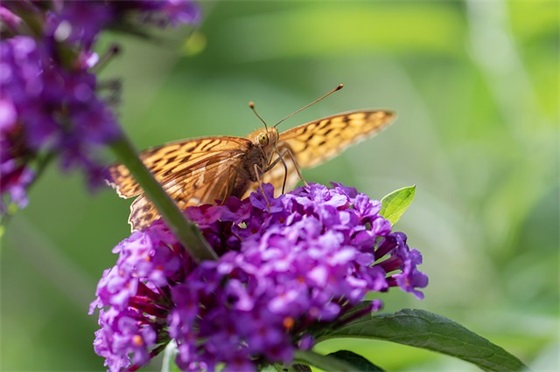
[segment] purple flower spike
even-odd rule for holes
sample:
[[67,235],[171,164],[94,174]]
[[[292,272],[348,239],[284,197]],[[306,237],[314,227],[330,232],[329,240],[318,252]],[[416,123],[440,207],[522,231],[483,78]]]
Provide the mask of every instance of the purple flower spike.
[[[96,79],[93,75],[82,69],[69,70],[54,64],[54,58],[50,49],[30,37],[18,36],[0,42],[0,59],[2,63],[2,71],[0,75],[0,142],[2,143],[0,177],[4,180],[0,189],[2,200],[10,199],[22,206],[21,199],[34,174],[32,161],[51,154],[60,154],[61,164],[64,170],[79,168],[85,170],[91,185],[102,184],[101,170],[103,166],[97,162],[94,155],[99,147],[109,143],[119,137],[120,133],[111,109],[99,98],[95,95]],[[11,197],[5,198],[8,192]],[[17,199],[14,194],[21,195]]]
[[[0,20],[4,25],[0,49],[0,216],[10,212],[10,206],[24,207],[27,202],[26,191],[48,161],[57,157],[64,172],[80,168],[85,174],[90,188],[101,185],[104,179],[103,167],[97,155],[101,148],[120,138],[121,134],[109,99],[101,95],[96,76],[90,70],[100,59],[92,49],[102,31],[115,27],[133,33],[144,29],[145,23],[155,19],[158,26],[170,24],[195,23],[201,18],[200,9],[192,0],[124,1],[76,1],[58,0],[39,2],[4,1],[0,7]],[[134,19],[145,22],[135,26]]]
[[134,233],[118,245],[114,252],[119,254],[117,265],[105,273],[98,286],[97,298],[91,305],[102,309],[100,316],[101,329],[96,333],[95,351],[106,359],[106,364],[111,371],[126,367],[135,368],[145,363],[155,352],[155,345],[161,345],[173,340],[178,346],[177,364],[183,370],[212,370],[222,365],[225,370],[253,370],[270,363],[291,363],[296,349],[309,350],[314,344],[313,330],[325,325],[339,324],[383,307],[381,301],[375,300],[349,316],[344,315],[363,301],[366,293],[387,291],[391,287],[398,287],[421,298],[420,288],[427,286],[427,277],[416,268],[421,262],[421,253],[408,247],[404,233],[392,232],[389,222],[379,215],[380,203],[353,189],[337,184],[331,189],[317,184],[311,184],[274,199],[271,185],[263,185],[264,194],[259,191],[242,201],[233,197],[218,206],[206,205],[188,208],[185,212],[199,227],[220,257],[217,261],[206,261],[195,265],[159,219],[146,230]]

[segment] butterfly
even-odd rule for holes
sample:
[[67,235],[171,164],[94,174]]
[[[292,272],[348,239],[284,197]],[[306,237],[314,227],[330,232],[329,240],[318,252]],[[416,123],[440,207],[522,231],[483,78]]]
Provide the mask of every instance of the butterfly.
[[[142,161],[166,191],[182,210],[189,206],[222,201],[232,195],[243,199],[258,188],[262,183],[271,183],[275,188],[276,194],[292,189],[301,177],[299,169],[314,167],[337,155],[351,145],[374,135],[391,123],[395,116],[393,112],[382,110],[362,110],[342,113],[312,121],[279,133],[276,126],[258,129],[245,137],[225,136],[203,137],[172,142],[142,151],[139,155]],[[107,183],[115,189],[120,197],[125,198],[137,197],[131,206],[129,221],[133,230],[143,230],[155,219],[159,218],[157,210],[148,199],[125,166],[118,164],[109,167]]]

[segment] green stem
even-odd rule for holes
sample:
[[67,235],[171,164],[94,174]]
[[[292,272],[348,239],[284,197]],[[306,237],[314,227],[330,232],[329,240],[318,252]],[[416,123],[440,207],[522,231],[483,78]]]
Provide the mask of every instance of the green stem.
[[343,372],[356,370],[353,366],[348,364],[341,360],[333,357],[327,356],[311,351],[296,350],[294,361],[300,363],[316,367],[321,369],[325,371],[338,371]]
[[[56,157],[57,153],[53,151],[51,151],[47,153],[42,157],[38,158],[38,162],[37,169],[34,176],[35,179],[39,179],[42,174],[43,174],[47,167],[53,160]],[[28,187],[28,191],[30,189],[31,185]]]
[[217,259],[217,255],[208,244],[196,226],[187,220],[180,209],[165,191],[138,157],[136,152],[133,146],[125,136],[111,144],[111,149],[117,156],[120,162],[126,166],[137,182],[141,187],[148,198],[154,205],[168,226],[179,241],[192,257],[197,261]]

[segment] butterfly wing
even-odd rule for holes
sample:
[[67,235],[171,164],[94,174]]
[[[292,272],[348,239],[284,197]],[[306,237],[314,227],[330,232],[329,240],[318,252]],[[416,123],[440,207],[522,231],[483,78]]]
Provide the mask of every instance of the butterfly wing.
[[335,115],[310,122],[288,130],[280,134],[277,148],[281,151],[289,151],[294,156],[298,167],[307,168],[316,166],[336,156],[348,147],[376,134],[390,124],[396,115],[392,112],[383,110],[370,110],[366,111],[354,111]]
[[[182,210],[190,205],[212,203],[217,199],[226,198],[238,181],[243,182],[235,169],[251,145],[250,140],[239,137],[224,137],[208,137],[175,142],[144,151],[140,155],[141,159],[164,189],[178,205]],[[156,209],[148,199],[143,195],[143,191],[133,178],[127,168],[123,165],[116,165],[109,168],[109,176],[107,181],[123,199],[141,195],[131,204],[131,212],[129,220],[133,230],[140,230],[148,225],[159,216]]]
[[[235,190],[236,196],[245,197],[259,186],[259,182],[253,182],[239,174],[238,170],[243,169],[245,157],[252,145],[252,141],[244,137],[208,137],[171,143],[142,152],[139,156],[164,189],[182,209],[190,205],[210,203],[228,196]],[[392,112],[380,110],[373,111],[355,111],[335,115],[307,123],[288,130],[280,134],[276,147],[280,155],[273,155],[271,165],[276,164],[262,174],[261,182],[273,183],[278,194],[282,190],[282,185],[286,182],[286,190],[293,188],[298,180],[298,167],[306,168],[315,166],[337,155],[349,146],[374,135],[388,125],[395,116]],[[108,182],[122,198],[139,197],[131,204],[131,214],[129,220],[134,230],[142,229],[158,216],[157,210],[143,194],[142,189],[134,180],[125,166],[116,165],[109,168]]]
[[[281,191],[282,185],[286,178],[286,190],[292,189],[297,183],[298,179],[297,168],[308,168],[316,166],[332,158],[337,155],[348,147],[376,134],[390,124],[395,117],[393,112],[381,110],[370,110],[366,111],[354,111],[335,115],[304,124],[281,133],[276,147],[282,156],[282,161],[278,161],[275,166],[263,175],[263,182],[268,182],[274,185],[277,192]],[[279,158],[275,156],[273,161]]]

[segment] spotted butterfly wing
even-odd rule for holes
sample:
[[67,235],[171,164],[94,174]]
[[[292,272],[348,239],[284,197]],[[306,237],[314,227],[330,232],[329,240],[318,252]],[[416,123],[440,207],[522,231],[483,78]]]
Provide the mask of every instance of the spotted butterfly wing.
[[[290,129],[280,134],[277,146],[280,153],[289,154],[283,157],[288,169],[286,177],[286,189],[292,189],[298,180],[297,168],[312,168],[336,156],[350,146],[375,135],[390,124],[396,115],[392,112],[383,110],[371,110],[367,111],[354,111],[335,115],[310,122]],[[263,175],[263,182],[281,186],[285,176],[284,167],[279,163]]]
[[[174,142],[140,152],[140,158],[164,189],[178,205],[182,210],[188,206],[214,202],[215,199],[222,199],[228,196],[228,190],[226,186],[234,183],[237,174],[233,172],[234,168],[239,165],[243,156],[251,146],[251,142],[247,138],[222,136],[224,137],[208,137]],[[124,165],[118,164],[109,168],[108,182],[117,192],[120,197],[127,198],[138,196],[131,206],[131,212],[129,220],[133,230],[141,230],[149,225],[155,219],[159,217],[157,210],[144,194],[141,188]]]
[[[375,134],[388,125],[395,115],[388,111],[377,110],[373,111],[356,111],[344,113],[313,121],[288,130],[279,135],[275,128],[261,129],[250,134],[248,138],[225,136],[209,137],[173,142],[142,152],[139,156],[165,190],[182,210],[188,206],[215,202],[232,195],[244,198],[257,188],[261,182],[270,183],[275,187],[277,195],[285,184],[286,191],[294,187],[298,179],[298,169],[313,167],[335,156],[349,146]],[[123,199],[138,196],[131,206],[131,214],[129,220],[133,230],[142,230],[159,216],[156,209],[143,193],[141,188],[134,180],[125,166],[116,165],[109,168],[108,182]]]

